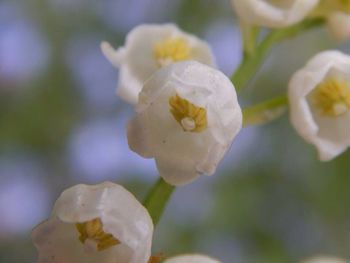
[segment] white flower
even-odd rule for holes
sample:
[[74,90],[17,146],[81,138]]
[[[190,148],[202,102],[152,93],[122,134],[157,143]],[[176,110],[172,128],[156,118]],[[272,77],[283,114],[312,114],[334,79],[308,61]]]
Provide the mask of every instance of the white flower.
[[318,4],[319,0],[231,0],[232,3],[240,19],[241,19],[249,24],[274,28],[285,27],[299,22],[304,19],[313,8]]
[[214,259],[207,256],[195,254],[190,254],[186,255],[182,255],[170,258],[164,261],[164,263],[220,263],[219,261]]
[[291,121],[297,131],[306,141],[315,145],[318,149],[320,160],[325,161],[330,160],[340,154],[350,145],[350,84],[350,57],[338,51],[328,51],[320,53],[310,60],[305,67],[294,74],[289,84],[289,97],[291,117]]
[[330,14],[329,14],[327,22],[329,30],[334,37],[339,40],[346,40],[350,39],[350,15],[349,13],[341,12],[337,12],[337,11]]
[[317,257],[311,258],[302,262],[303,263],[347,263],[347,261],[343,259],[335,257],[323,256],[319,256]]
[[130,148],[142,156],[148,158],[155,158],[160,175],[167,182],[174,185],[181,185],[191,182],[201,174],[212,175],[215,171],[216,167],[230,146],[233,139],[241,129],[242,119],[242,113],[237,101],[235,89],[230,80],[220,71],[194,61],[175,63],[159,70],[146,82],[139,96],[139,101],[136,108],[137,116],[128,124],[128,139]]
[[137,104],[138,95],[145,81],[158,69],[174,62],[186,60],[195,60],[211,66],[215,66],[214,58],[210,48],[207,43],[201,40],[195,36],[181,31],[175,24],[165,24],[161,25],[151,24],[147,24],[136,27],[127,35],[125,46],[114,50],[111,45],[105,42],[101,44],[102,51],[106,57],[115,67],[120,68],[118,88],[117,92],[120,97],[131,104]]
[[64,191],[56,202],[50,218],[39,225],[33,230],[32,237],[39,253],[38,263],[75,263],[79,262],[90,263],[146,263],[150,257],[153,228],[152,221],[147,211],[136,199],[133,195],[121,186],[110,182],[106,182],[96,185],[77,185]]

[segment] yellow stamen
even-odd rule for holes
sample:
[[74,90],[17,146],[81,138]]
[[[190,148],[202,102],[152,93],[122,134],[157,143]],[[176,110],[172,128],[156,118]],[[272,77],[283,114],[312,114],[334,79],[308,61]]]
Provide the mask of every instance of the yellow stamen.
[[191,49],[188,44],[184,39],[180,38],[169,38],[155,44],[154,49],[154,55],[156,59],[159,66],[162,67],[174,62],[185,60],[189,59],[191,55]]
[[310,98],[313,105],[320,111],[322,115],[330,117],[334,117],[339,116],[347,112],[350,108],[350,83],[346,80],[335,77],[329,77],[317,86],[315,90],[310,94]]
[[97,247],[97,251],[101,251],[109,248],[115,245],[121,244],[119,240],[113,237],[113,235],[104,232],[103,229],[103,225],[99,217],[95,219],[85,222],[76,224],[76,227],[80,235],[79,240],[84,244],[87,240],[91,240],[95,242]]
[[169,98],[170,111],[176,120],[182,127],[184,131],[197,132],[201,132],[207,128],[207,121],[206,110],[193,104],[187,100],[182,98],[177,94]]

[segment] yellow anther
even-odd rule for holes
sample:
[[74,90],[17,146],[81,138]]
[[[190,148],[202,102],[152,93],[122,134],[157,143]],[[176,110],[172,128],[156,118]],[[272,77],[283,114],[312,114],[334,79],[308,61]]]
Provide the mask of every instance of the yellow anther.
[[336,77],[329,77],[319,84],[314,91],[310,94],[310,98],[313,105],[319,110],[322,115],[330,117],[334,117],[339,116],[347,112],[350,108],[350,83],[346,80]]
[[103,229],[103,225],[100,219],[98,218],[97,218],[83,223],[78,223],[77,222],[76,227],[80,235],[79,240],[84,244],[87,240],[91,240],[95,242],[96,244],[97,251],[101,251],[109,248],[115,245],[121,244],[119,243],[121,242],[110,234],[104,232]]
[[207,121],[206,110],[193,104],[187,100],[182,98],[177,94],[169,98],[170,111],[175,119],[182,127],[184,131],[197,132],[201,132],[207,128]]
[[159,66],[162,67],[174,62],[185,60],[189,59],[191,55],[191,49],[188,44],[184,39],[180,38],[169,38],[155,44],[154,49],[154,55],[156,59]]

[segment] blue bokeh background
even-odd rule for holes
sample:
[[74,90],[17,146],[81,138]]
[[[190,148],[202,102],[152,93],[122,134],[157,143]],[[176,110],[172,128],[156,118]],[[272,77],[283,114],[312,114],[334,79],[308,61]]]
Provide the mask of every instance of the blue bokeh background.
[[[30,231],[38,223],[48,217],[54,202],[64,189],[78,183],[94,183],[111,180],[124,185],[141,200],[157,178],[157,172],[153,161],[143,159],[128,149],[125,132],[126,124],[134,110],[115,95],[118,73],[102,55],[99,45],[102,40],[107,40],[115,46],[123,45],[125,36],[134,26],[144,23],[174,22],[187,31],[195,34],[209,42],[216,56],[219,67],[225,74],[231,75],[241,59],[240,33],[229,0],[101,0],[1,0],[0,5],[0,262],[35,262],[36,251],[30,240]],[[199,252],[211,255],[225,262],[272,263],[296,262],[306,257],[317,254],[332,254],[350,259],[350,155],[349,151],[330,163],[320,163],[312,146],[306,144],[294,131],[286,115],[279,120],[263,127],[245,128],[235,141],[229,153],[214,176],[202,178],[191,184],[177,189],[154,235],[154,252],[163,252],[166,256],[180,253]],[[288,80],[292,73],[304,64],[307,59],[322,49],[337,48],[350,53],[350,45],[334,42],[323,28],[283,43],[274,49],[257,76],[239,97],[241,105],[248,105],[285,93]]]

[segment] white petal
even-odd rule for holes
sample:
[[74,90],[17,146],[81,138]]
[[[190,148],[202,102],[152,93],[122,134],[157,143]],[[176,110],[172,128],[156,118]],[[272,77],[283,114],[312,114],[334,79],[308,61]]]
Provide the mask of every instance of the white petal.
[[332,159],[340,154],[345,151],[350,143],[350,112],[348,112],[342,116],[335,118],[329,118],[321,116],[317,113],[313,113],[314,118],[319,127],[318,132],[318,136],[324,140],[319,140],[316,144],[317,148],[318,148],[320,160],[327,161]]
[[133,74],[128,67],[121,67],[119,71],[118,87],[116,92],[118,96],[124,100],[125,101],[132,105],[136,105],[138,100],[138,96],[140,91],[140,84],[138,80],[133,76]]
[[328,28],[335,38],[342,41],[347,40],[350,38],[350,14],[345,13],[341,12],[332,12],[328,17]]
[[[92,262],[115,262],[117,258],[119,263],[146,263],[150,257],[153,228],[152,221],[147,211],[136,199],[133,195],[121,186],[108,182],[97,185],[77,185],[64,191],[56,202],[51,218],[37,227],[33,232],[33,240],[37,247],[39,252],[39,263],[45,263],[54,262],[59,263]],[[89,221],[96,218],[100,218],[105,232],[111,234],[122,243],[111,247],[103,251],[87,253],[78,238],[79,234],[75,226],[76,223]]]
[[338,68],[340,70],[346,71],[349,67],[349,62],[348,55],[345,54],[337,50],[328,50],[319,53],[312,58],[308,61],[304,69],[308,69],[310,71],[321,71],[325,74],[326,74],[328,68],[334,67]]
[[164,263],[219,263],[221,262],[217,260],[209,257],[208,256],[192,254],[187,254],[189,255],[182,255],[170,258],[164,261]]
[[319,0],[285,0],[278,4],[274,3],[270,3],[273,1],[259,0],[231,0],[232,3],[239,17],[243,20],[250,24],[275,28],[288,26],[299,22],[304,19],[311,10],[318,4]]
[[156,158],[156,162],[159,174],[168,184],[179,186],[187,184],[193,181],[201,175],[196,171],[194,162],[190,159],[186,158],[182,158],[178,156],[174,157],[163,156]]
[[103,53],[105,56],[113,66],[118,67],[120,66],[123,60],[123,58],[125,54],[125,49],[123,48],[116,50],[110,45],[110,43],[104,41],[104,42],[101,43],[101,49]]
[[216,170],[216,168],[219,163],[224,156],[228,149],[228,146],[224,146],[220,144],[213,144],[208,150],[208,152],[204,159],[196,166],[196,171],[201,174],[205,174],[210,175],[214,174]]
[[128,143],[131,150],[146,158],[151,158],[153,157],[151,153],[148,149],[150,149],[152,144],[151,144],[150,140],[151,136],[148,134],[149,132],[145,123],[146,120],[147,122],[147,118],[143,117],[143,113],[139,113],[141,114],[136,116],[128,123],[127,129],[127,133]]

